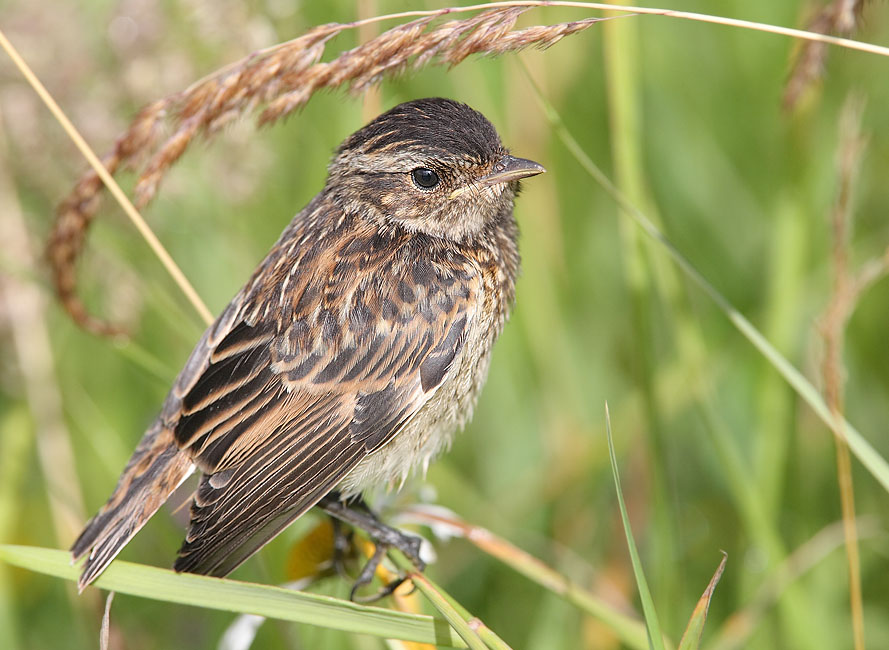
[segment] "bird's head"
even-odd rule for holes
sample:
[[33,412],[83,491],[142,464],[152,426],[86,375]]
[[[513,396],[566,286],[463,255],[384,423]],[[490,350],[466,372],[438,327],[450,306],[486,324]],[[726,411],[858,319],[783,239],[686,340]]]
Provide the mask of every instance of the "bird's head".
[[349,211],[359,211],[415,231],[459,241],[471,239],[482,232],[493,220],[510,217],[520,179],[545,172],[544,168],[536,162],[511,156],[503,146],[495,129],[483,115],[466,105],[447,99],[432,98],[406,102],[381,115],[345,140],[339,148],[330,166],[327,187]]

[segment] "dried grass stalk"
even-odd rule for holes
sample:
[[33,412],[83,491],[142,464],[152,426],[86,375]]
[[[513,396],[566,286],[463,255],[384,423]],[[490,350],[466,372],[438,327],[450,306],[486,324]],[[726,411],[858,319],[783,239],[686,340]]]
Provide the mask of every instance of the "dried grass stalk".
[[[785,89],[782,102],[784,109],[790,111],[796,107],[806,90],[822,77],[826,62],[828,49],[827,43],[816,41],[805,41],[798,49]],[[835,0],[825,6],[811,18],[807,25],[807,31],[822,34],[832,34],[846,36],[852,35],[860,25],[866,0]]]
[[[853,212],[853,188],[866,144],[866,138],[860,133],[864,102],[860,98],[850,97],[845,104],[840,121],[840,145],[837,164],[838,191],[831,217],[833,272],[833,288],[830,301],[820,323],[821,334],[825,344],[822,371],[825,401],[833,414],[840,416],[844,414],[843,379],[844,375],[843,346],[846,325],[854,310],[860,294],[857,288],[858,283],[849,267],[849,243]],[[837,470],[849,574],[849,586],[854,645],[856,650],[864,650],[864,626],[859,553],[851,459],[848,445],[843,437],[837,435]]]
[[[304,106],[317,91],[344,87],[352,93],[360,93],[389,77],[431,65],[455,66],[473,54],[498,55],[531,47],[545,48],[602,20],[598,18],[513,30],[516,20],[529,7],[501,7],[480,12],[466,19],[436,22],[452,10],[448,9],[397,26],[325,63],[320,60],[330,39],[356,24],[329,24],[316,27],[300,37],[253,54],[206,77],[186,89],[144,107],[102,160],[111,174],[130,167],[139,173],[134,192],[136,207],[143,208],[154,198],[166,173],[199,136],[211,137],[230,121],[259,111],[258,125],[270,125]],[[119,335],[119,329],[89,314],[77,295],[75,265],[85,243],[86,233],[99,207],[103,185],[94,171],[89,171],[81,178],[69,196],[60,205],[47,250],[57,293],[66,311],[83,328],[100,335]]]

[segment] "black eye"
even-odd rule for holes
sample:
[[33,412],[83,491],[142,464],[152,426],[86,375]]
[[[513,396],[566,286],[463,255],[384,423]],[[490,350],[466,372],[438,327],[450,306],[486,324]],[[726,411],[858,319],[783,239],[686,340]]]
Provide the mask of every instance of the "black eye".
[[414,181],[418,186],[425,189],[429,189],[436,186],[440,181],[439,177],[433,169],[425,168],[417,168],[412,171],[411,174]]

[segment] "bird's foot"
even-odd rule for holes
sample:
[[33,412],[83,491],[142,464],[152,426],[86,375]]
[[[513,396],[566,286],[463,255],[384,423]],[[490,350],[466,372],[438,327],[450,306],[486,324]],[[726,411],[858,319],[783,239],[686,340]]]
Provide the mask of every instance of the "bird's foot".
[[358,590],[372,581],[378,567],[388,551],[393,548],[402,552],[419,571],[423,571],[426,565],[420,554],[422,542],[421,538],[403,532],[385,524],[359,499],[347,504],[340,499],[338,494],[332,493],[317,504],[335,519],[334,559],[338,572],[344,574],[343,563],[347,549],[351,542],[337,522],[345,522],[366,532],[374,544],[374,552],[359,574],[350,593],[350,600],[357,602],[373,602],[392,594],[407,578],[403,576],[390,581],[376,594],[364,597],[357,595]]

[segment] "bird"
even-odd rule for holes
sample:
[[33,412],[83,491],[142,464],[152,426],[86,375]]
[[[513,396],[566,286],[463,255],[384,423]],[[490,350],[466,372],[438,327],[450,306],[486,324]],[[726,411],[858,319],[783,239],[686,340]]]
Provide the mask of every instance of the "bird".
[[398,486],[445,450],[470,417],[488,371],[491,350],[512,309],[520,262],[514,206],[520,180],[546,171],[539,163],[510,155],[492,124],[479,111],[452,99],[428,98],[400,103],[346,138],[333,154],[324,188],[297,214],[246,283],[201,337],[122,473],[108,501],[88,523],[70,549],[74,563],[85,557],[77,587],[83,592],[196,468],[201,474],[191,505],[188,529],[173,568],[177,571],[225,577],[311,507],[320,505],[339,518],[367,529],[372,539],[402,547],[422,570],[416,538],[397,532],[350,503],[371,488]]

